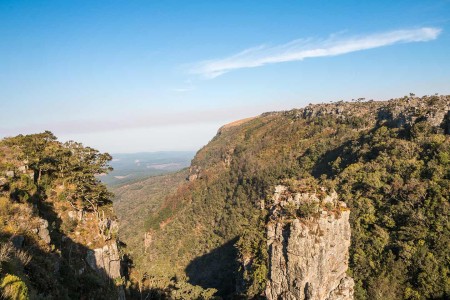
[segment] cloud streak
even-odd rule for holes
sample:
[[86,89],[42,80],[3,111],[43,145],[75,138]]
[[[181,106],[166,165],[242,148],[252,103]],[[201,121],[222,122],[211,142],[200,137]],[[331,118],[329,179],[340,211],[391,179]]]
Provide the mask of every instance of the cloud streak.
[[423,28],[391,31],[363,36],[344,37],[341,35],[332,35],[325,39],[298,39],[282,45],[274,46],[261,45],[256,47],[250,48],[229,57],[221,59],[204,61],[196,64],[191,68],[190,73],[202,75],[206,78],[211,79],[237,69],[258,67],[271,64],[294,61],[300,61],[307,58],[335,56],[353,52],[388,46],[401,43],[424,42],[436,39],[442,31],[440,28],[428,27],[421,27]]
[[32,124],[21,127],[0,127],[0,139],[3,137],[40,132],[47,130],[53,131],[56,135],[97,133],[124,130],[144,128],[152,128],[172,126],[179,126],[207,124],[212,124],[216,123],[221,124],[252,115],[258,114],[268,109],[267,107],[247,106],[242,106],[231,108],[221,108],[205,110],[180,111],[176,112],[164,111],[157,111],[145,113],[137,113],[127,116],[120,116],[110,117],[103,119],[90,119],[67,121],[45,122]]

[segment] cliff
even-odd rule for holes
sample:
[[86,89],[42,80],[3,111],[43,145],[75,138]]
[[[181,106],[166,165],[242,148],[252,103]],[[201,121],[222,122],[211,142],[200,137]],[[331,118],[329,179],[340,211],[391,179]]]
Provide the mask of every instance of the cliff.
[[96,174],[108,171],[109,155],[100,153],[93,149],[74,142],[60,143],[49,131],[44,133],[7,138],[0,141],[0,296],[7,299],[124,299],[122,263],[117,238],[118,227],[110,199],[111,195],[103,184],[95,178]]
[[[351,232],[349,220],[350,213],[343,202],[339,202],[335,193],[321,201],[314,195],[297,193],[289,194],[286,186],[278,186],[270,210],[269,221],[266,232],[269,257],[269,271],[265,294],[268,300],[279,299],[293,300],[297,299],[320,300],[353,299],[354,280],[347,275]],[[294,216],[287,211],[305,210],[305,205],[310,207],[308,214],[301,217]]]
[[[152,209],[143,223],[147,225],[130,243],[133,253],[144,253],[137,263],[138,274],[146,274],[145,290],[176,299],[190,299],[204,295],[213,295],[228,299],[239,296],[248,299],[266,296],[272,298],[349,299],[353,293],[355,299],[443,299],[450,297],[449,275],[450,212],[448,204],[450,197],[450,149],[449,124],[450,96],[405,97],[386,101],[366,101],[317,104],[298,109],[269,113],[222,128],[212,140],[195,155],[185,181],[166,180],[169,186],[152,183],[165,188],[158,189]],[[279,203],[274,202],[273,188],[282,185],[288,189],[279,192]],[[309,204],[315,198],[319,199],[317,208]]]

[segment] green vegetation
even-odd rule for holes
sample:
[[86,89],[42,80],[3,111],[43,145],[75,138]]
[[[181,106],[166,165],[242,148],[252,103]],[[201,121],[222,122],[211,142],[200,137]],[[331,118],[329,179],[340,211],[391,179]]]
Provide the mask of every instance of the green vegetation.
[[[260,207],[263,200],[267,204],[271,199],[276,185],[291,182],[296,190],[316,190],[320,186],[335,190],[351,211],[352,241],[350,263],[350,272],[356,283],[355,299],[444,299],[450,297],[450,251],[449,196],[450,186],[450,143],[447,115],[450,96],[417,98],[409,97],[386,102],[340,103],[309,106],[305,109],[266,114],[238,125],[224,127],[210,143],[198,152],[192,163],[191,171],[198,179],[178,185],[178,190],[167,195],[159,208],[160,214],[148,214],[151,242],[147,254],[147,262],[136,265],[142,272],[146,272],[162,286],[170,287],[170,277],[175,277],[206,289],[216,289],[218,295],[227,297],[237,293],[247,298],[256,297],[263,292],[268,269],[265,237],[266,211]],[[310,216],[315,207],[305,206],[291,213],[298,216]]]
[[[112,158],[107,152],[103,154],[94,149],[72,141],[61,144],[51,132],[28,135],[21,135],[11,138],[7,138],[2,141],[2,148],[10,148],[15,152],[2,160],[7,162],[0,166],[0,170],[9,170],[18,173],[22,172],[24,176],[20,176],[20,180],[14,183],[18,185],[27,184],[26,188],[21,189],[17,187],[11,191],[12,196],[18,195],[21,201],[32,196],[29,192],[35,192],[39,189],[47,189],[56,184],[68,185],[64,195],[66,200],[76,204],[94,209],[99,206],[110,203],[110,195],[105,186],[94,176],[112,170],[107,164]],[[8,165],[8,161],[15,161],[20,164],[14,168]],[[33,180],[27,180],[29,176]]]
[[[0,140],[0,299],[109,299],[116,297],[116,288],[113,283],[104,280],[104,276],[86,265],[86,254],[90,247],[100,247],[104,241],[100,239],[99,220],[112,216],[110,193],[100,181],[96,179],[96,175],[110,170],[108,163],[111,157],[96,150],[74,142],[60,143],[50,131],[38,134],[22,135]],[[78,221],[76,216],[82,216]]]
[[25,283],[18,277],[14,275],[7,274],[2,280],[0,284],[0,287],[2,291],[3,297],[13,299],[20,300],[24,300],[29,299],[28,290],[28,289]]
[[143,233],[147,231],[152,225],[153,219],[147,218],[159,209],[167,193],[175,192],[179,184],[184,182],[188,174],[186,170],[174,174],[156,176],[134,183],[129,183],[125,185],[112,187],[110,189],[115,194],[114,203],[114,207],[120,222],[119,234],[122,240],[126,241],[127,247],[127,252],[131,255],[133,260],[137,265],[147,261],[146,254],[146,250],[143,244]]
[[450,293],[450,274],[448,257],[450,257],[449,205],[450,193],[450,166],[447,158],[450,154],[450,141],[448,136],[434,132],[425,121],[420,121],[408,128],[391,128],[380,126],[364,136],[356,143],[343,150],[354,160],[342,166],[342,171],[334,175],[341,196],[352,209],[353,242],[351,249],[351,268],[357,284],[358,299],[432,299],[448,297]]
[[[190,169],[116,187],[116,204],[123,227],[120,232],[128,246],[135,267],[130,276],[132,283],[123,278],[109,280],[86,265],[86,251],[100,247],[117,233],[98,225],[114,218],[110,200],[111,194],[96,176],[109,171],[110,156],[75,142],[60,143],[51,132],[7,138],[0,142],[0,289],[2,298],[29,299],[109,299],[117,296],[116,285],[129,284],[128,296],[179,299],[206,299],[238,297],[257,298],[263,295],[269,268],[266,240],[267,210],[277,185],[282,184],[291,192],[313,193],[322,199],[326,190],[335,190],[351,211],[352,243],[350,250],[350,272],[356,283],[355,299],[445,299],[450,297],[450,116],[447,112],[450,97],[408,97],[387,102],[343,103],[309,106],[300,110],[265,114],[259,117],[223,127],[210,143],[198,152]],[[286,205],[283,212],[288,218],[315,217],[317,205],[305,203],[299,207]],[[325,204],[324,209],[331,211],[337,208]]]

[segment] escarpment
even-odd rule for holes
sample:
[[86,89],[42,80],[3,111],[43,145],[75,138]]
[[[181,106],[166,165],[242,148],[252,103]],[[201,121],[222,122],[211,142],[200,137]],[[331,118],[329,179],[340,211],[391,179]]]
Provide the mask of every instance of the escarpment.
[[389,101],[345,102],[312,105],[299,109],[269,113],[222,128],[214,138],[195,155],[190,169],[176,175],[180,180],[171,180],[169,186],[161,184],[142,230],[130,238],[134,253],[143,253],[136,265],[145,276],[145,288],[164,297],[178,299],[210,298],[216,295],[228,300],[232,297],[282,299],[443,299],[449,298],[450,242],[449,220],[450,178],[449,96],[406,97]]
[[323,200],[319,199],[316,194],[302,193],[290,193],[287,187],[281,185],[276,187],[276,191],[269,209],[269,222],[267,226],[267,242],[269,257],[269,265],[268,280],[265,291],[268,300],[281,299],[293,300],[297,299],[320,300],[353,299],[353,291],[354,283],[352,278],[346,275],[348,267],[349,251],[351,233],[349,219],[350,212],[344,203],[337,200],[337,195],[334,191],[331,195],[324,195]]

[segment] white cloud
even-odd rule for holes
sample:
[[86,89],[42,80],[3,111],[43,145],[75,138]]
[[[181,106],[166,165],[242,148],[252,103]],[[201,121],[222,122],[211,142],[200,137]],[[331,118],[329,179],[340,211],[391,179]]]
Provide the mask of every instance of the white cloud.
[[306,58],[332,56],[340,55],[352,52],[376,48],[400,43],[423,42],[436,39],[442,31],[440,28],[426,27],[416,29],[398,30],[362,36],[344,37],[340,35],[332,35],[326,39],[303,39],[295,40],[285,44],[274,46],[261,45],[256,47],[250,48],[229,57],[221,59],[204,61],[197,64],[191,69],[191,73],[195,74],[199,74],[209,79],[217,77],[223,74],[237,69],[258,67],[268,64],[293,61],[299,61]]

